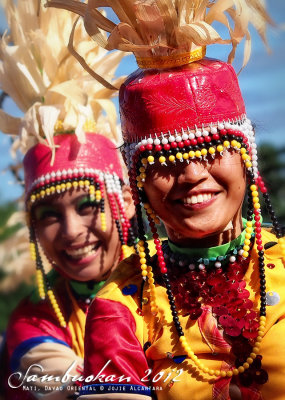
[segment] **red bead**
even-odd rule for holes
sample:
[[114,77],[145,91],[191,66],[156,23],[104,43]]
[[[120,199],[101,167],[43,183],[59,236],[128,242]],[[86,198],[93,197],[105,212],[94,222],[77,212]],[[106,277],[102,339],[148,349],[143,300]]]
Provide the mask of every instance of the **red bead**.
[[215,140],[219,140],[220,136],[217,134],[213,134],[213,139]]
[[167,272],[167,268],[165,267],[163,267],[160,269],[162,274],[166,274]]
[[206,136],[204,139],[205,141],[209,143],[210,141],[211,143],[211,137],[210,136]]
[[257,239],[260,239],[261,237],[261,233],[257,233],[256,236]]
[[160,249],[161,250],[157,250],[157,255],[159,256],[163,255],[163,251]]
[[258,245],[262,245],[262,240],[261,239],[257,239],[256,241]]
[[247,137],[244,137],[243,140],[244,143],[248,143],[248,141]]
[[178,146],[179,148],[183,148],[184,146],[184,142],[182,141],[180,142],[178,142]]
[[258,245],[257,248],[260,252],[261,251],[263,250],[263,246],[262,245]]
[[158,233],[154,233],[153,235],[153,239],[158,239],[159,237]]
[[175,141],[171,143],[171,148],[177,148],[177,141],[176,143]]
[[154,243],[157,244],[161,243],[160,242],[160,240],[158,239],[154,239]]
[[271,269],[275,268],[275,265],[271,263],[267,264],[267,266],[270,270]]
[[234,130],[232,129],[228,129],[227,132],[227,134],[232,135],[234,134]]
[[227,130],[226,129],[223,129],[219,130],[219,131],[221,135],[226,135],[227,134]]
[[140,146],[139,150],[142,152],[146,150],[145,146],[143,145],[141,146]]
[[197,140],[199,144],[202,144],[204,142],[204,138],[201,136],[202,137],[198,137]]
[[184,142],[185,146],[190,146],[190,140],[188,139],[187,138]]
[[158,257],[158,261],[161,262],[165,261],[164,260],[164,259],[163,255],[159,255]]
[[160,145],[156,145],[155,147],[155,151],[161,151],[162,150],[162,146]]
[[160,269],[161,268],[166,267],[166,263],[163,261],[159,262]]
[[165,149],[163,150],[169,150],[170,148],[170,144],[166,143],[168,144],[164,144],[163,148]]
[[192,147],[193,146],[197,145],[197,140],[196,139],[192,139],[191,142]]
[[146,147],[147,150],[152,150],[153,146],[152,144],[147,144]]

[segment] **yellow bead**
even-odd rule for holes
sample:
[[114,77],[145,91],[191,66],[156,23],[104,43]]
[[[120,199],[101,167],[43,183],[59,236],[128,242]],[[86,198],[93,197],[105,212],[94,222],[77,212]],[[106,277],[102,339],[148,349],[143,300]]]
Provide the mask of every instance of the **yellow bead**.
[[66,190],[66,185],[67,184],[63,183],[59,186],[61,186],[61,190],[64,191]]
[[214,147],[210,147],[208,151],[210,154],[214,154],[215,152],[215,148]]
[[67,182],[66,184],[66,188],[69,190],[72,186],[71,182]]
[[231,142],[231,146],[234,147],[236,147],[237,143],[237,141],[236,140],[232,140]]
[[141,173],[140,176],[141,179],[145,179],[146,178],[146,174],[145,173]]
[[201,153],[198,149],[196,152],[195,150],[195,157],[200,158],[201,157]]
[[189,154],[188,153],[184,153],[183,155],[183,159],[187,160],[189,158]]
[[236,146],[239,150],[241,148],[241,144],[238,142],[237,142]]
[[247,251],[244,251],[242,256],[245,258],[247,258],[249,254]]
[[30,196],[32,197],[30,198],[33,203],[36,199],[36,196],[34,194]]
[[242,154],[242,160],[245,160],[243,161],[248,160],[249,156],[246,154]]
[[251,353],[250,354],[250,358],[255,359],[257,354],[253,352]]
[[166,159],[164,156],[160,156],[159,158],[159,162],[161,163],[165,163]]
[[251,168],[252,167],[252,163],[249,161],[248,160],[245,164],[246,168]]
[[154,157],[153,156],[149,156],[148,155],[147,160],[149,163],[153,163],[154,161]]
[[146,264],[142,264],[141,267],[142,270],[147,270],[147,265]]
[[180,339],[181,344],[185,344],[186,343],[186,339],[185,336],[180,336],[179,341]]
[[202,371],[206,373],[210,372],[209,371],[209,368],[207,367],[202,367]]
[[233,375],[238,375],[239,373],[238,369],[236,368],[234,368],[232,372],[233,372]]
[[254,206],[255,209],[260,209],[261,207],[259,203],[255,203]]
[[241,148],[240,151],[241,154],[245,154],[247,150],[245,148]]
[[245,369],[243,368],[245,367],[242,366],[238,367],[238,369],[239,373],[243,373]]
[[245,236],[246,240],[249,240],[251,238],[251,234],[250,233],[246,233]]
[[201,155],[203,156],[207,155],[207,148],[206,150],[205,148],[201,150]]
[[72,184],[73,188],[77,188],[78,186],[78,182],[77,181],[73,181]]
[[252,232],[252,228],[250,227],[248,227],[244,230],[248,233],[251,233]]
[[146,255],[146,253],[144,252],[139,252],[139,256],[140,258],[144,258]]
[[145,167],[140,167],[139,170],[141,172],[145,172],[146,171]]
[[147,278],[149,279],[149,283],[152,284],[154,284],[154,279],[152,278]]
[[246,224],[247,227],[252,227],[253,224],[252,221],[247,221]]
[[212,376],[216,373],[215,372],[213,369],[209,369],[208,375],[209,374],[211,376]]
[[169,157],[169,161],[172,162],[176,161],[175,160],[175,156],[174,155],[170,155]]
[[264,321],[266,321],[266,316],[260,316],[259,320],[262,321],[266,322]]
[[49,195],[50,195],[50,188],[46,188],[46,194]]
[[245,239],[244,244],[246,245],[250,245],[250,240],[249,239]]
[[252,350],[254,352],[252,353],[258,354],[259,352],[260,347],[256,344],[258,343],[255,343],[255,345]]
[[45,193],[46,195],[45,190],[41,190],[40,193],[40,195],[42,198],[45,197]]
[[252,364],[254,360],[253,359],[252,357],[248,357],[246,361],[248,364]]
[[226,375],[226,371],[220,371],[220,375],[221,377],[225,377]]
[[257,190],[257,186],[255,185],[251,185],[250,188],[251,191],[256,191]]
[[176,155],[177,160],[178,159],[182,159],[183,155],[182,157],[182,153],[178,152]]
[[36,195],[36,199],[39,200],[40,198],[40,193],[37,193]]
[[145,258],[141,258],[140,261],[141,264],[145,264],[146,263],[146,259]]
[[188,153],[190,158],[194,158],[195,156],[195,152],[191,150],[192,151],[188,151],[190,152]]
[[141,163],[146,165],[147,163],[147,159],[146,158],[142,158],[141,162],[143,162]]
[[233,375],[233,371],[227,371],[226,373],[227,377],[232,377]]
[[223,146],[222,145],[218,145],[217,147],[217,151],[221,153],[223,150]]
[[254,204],[257,203],[259,203],[259,198],[258,197],[254,197],[252,200]]
[[142,188],[144,186],[142,182],[138,182],[137,185],[138,188]]
[[251,249],[250,248],[248,245],[244,245],[243,250],[247,252]]
[[224,141],[223,146],[227,148],[230,147],[230,142],[228,141]]
[[144,246],[144,241],[142,240],[141,239],[138,243],[139,246]]
[[246,362],[244,363],[243,364],[244,369],[248,369],[250,365],[248,365],[250,364]]
[[258,190],[257,192],[256,190],[252,192],[252,196],[257,197],[259,195]]
[[142,276],[147,276],[147,271],[143,270],[142,272]]
[[262,341],[262,336],[258,335],[256,339],[255,340],[256,343],[258,343]]

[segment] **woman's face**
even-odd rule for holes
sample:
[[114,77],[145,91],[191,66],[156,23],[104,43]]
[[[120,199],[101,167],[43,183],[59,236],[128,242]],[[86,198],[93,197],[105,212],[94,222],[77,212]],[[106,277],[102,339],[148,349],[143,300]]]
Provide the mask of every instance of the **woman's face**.
[[245,169],[239,153],[225,151],[223,156],[208,162],[192,161],[188,164],[178,162],[172,167],[166,167],[155,164],[147,169],[146,178],[144,188],[151,206],[164,223],[170,239],[177,243],[188,245],[196,241],[199,247],[206,247],[220,245],[221,233],[228,229],[232,222],[236,230],[235,237],[241,232],[241,208],[246,188]]
[[[83,189],[67,191],[63,194],[54,196],[47,198],[35,205],[32,211],[32,217],[36,235],[48,259],[55,263],[62,274],[72,279],[80,281],[85,281],[94,280],[98,281],[105,280],[116,266],[119,260],[121,247],[117,230],[111,215],[109,203],[105,199],[105,208],[107,227],[106,233],[101,230],[100,209],[94,202],[90,201],[89,195]],[[134,209],[129,188],[124,186],[123,192],[126,214],[129,219],[134,215]]]

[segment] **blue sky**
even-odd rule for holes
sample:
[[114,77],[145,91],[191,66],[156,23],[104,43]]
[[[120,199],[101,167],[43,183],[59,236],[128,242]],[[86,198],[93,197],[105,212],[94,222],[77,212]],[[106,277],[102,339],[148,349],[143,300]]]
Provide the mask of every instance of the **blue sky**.
[[[276,28],[268,27],[268,40],[272,53],[268,55],[262,42],[255,31],[252,30],[252,53],[251,58],[248,64],[239,76],[240,87],[245,101],[248,117],[257,124],[257,143],[268,142],[275,144],[276,146],[285,145],[285,135],[283,131],[285,126],[285,0],[267,0],[267,7],[271,16],[277,25]],[[8,172],[2,172],[0,175],[0,203],[16,199],[22,194],[22,189],[16,184],[12,175]],[[0,144],[1,148],[0,165],[0,171],[6,168],[11,161],[9,153],[9,138],[0,132]],[[219,46],[210,46],[207,50],[207,56],[226,60],[229,49],[225,46],[217,45]],[[133,55],[124,59],[117,73],[127,75],[137,68]],[[5,110],[14,115],[21,115],[21,113],[10,100],[6,100],[4,106]],[[242,58],[243,46],[240,46],[238,52],[234,65],[238,71],[242,63]],[[3,32],[5,25],[5,19],[2,11],[0,15],[0,28]]]

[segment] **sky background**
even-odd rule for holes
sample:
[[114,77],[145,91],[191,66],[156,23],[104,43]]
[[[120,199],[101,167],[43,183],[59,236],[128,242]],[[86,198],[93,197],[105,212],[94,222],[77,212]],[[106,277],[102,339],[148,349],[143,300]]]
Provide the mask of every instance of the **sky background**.
[[[267,6],[269,13],[277,26],[268,28],[267,36],[269,45],[271,49],[271,54],[269,55],[257,33],[251,28],[252,40],[252,54],[249,63],[239,75],[239,80],[245,103],[248,117],[256,124],[257,143],[268,142],[278,146],[285,146],[285,136],[284,132],[285,122],[285,0],[267,0]],[[5,171],[11,162],[11,158],[9,153],[10,143],[10,138],[0,132],[0,172],[0,204],[9,201],[15,201],[22,193],[22,189],[15,181],[11,173]],[[226,61],[231,46],[216,45],[207,47],[207,56],[220,59]],[[135,60],[133,56],[129,56],[124,58],[121,65],[118,70],[118,75],[128,75],[137,68]],[[4,109],[11,114],[15,116],[21,116],[22,114],[9,98],[4,101]],[[234,65],[237,72],[242,65],[243,49],[242,43],[239,47]],[[6,27],[4,12],[0,9],[0,31],[3,32]]]

